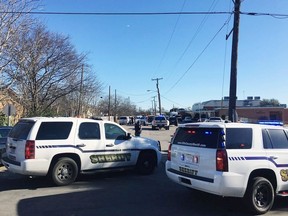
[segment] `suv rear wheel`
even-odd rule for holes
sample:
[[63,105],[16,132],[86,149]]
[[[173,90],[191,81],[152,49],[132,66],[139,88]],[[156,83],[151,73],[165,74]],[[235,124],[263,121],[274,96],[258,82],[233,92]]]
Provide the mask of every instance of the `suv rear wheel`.
[[249,208],[253,213],[259,214],[263,214],[267,212],[272,208],[274,201],[274,190],[272,185],[268,179],[261,177],[256,177],[249,183],[245,196],[245,201],[246,201]]
[[54,165],[51,172],[51,176],[54,183],[59,186],[67,185],[73,183],[78,175],[78,167],[76,163],[73,159],[66,157],[62,157],[64,158],[59,158],[57,162]]

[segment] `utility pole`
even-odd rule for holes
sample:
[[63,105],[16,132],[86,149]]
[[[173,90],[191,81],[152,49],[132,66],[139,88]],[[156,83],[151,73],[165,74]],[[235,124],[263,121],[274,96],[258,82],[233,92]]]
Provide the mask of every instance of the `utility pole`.
[[110,103],[111,105],[110,100],[110,96],[111,98],[110,93],[110,85],[109,88],[109,93],[108,106],[108,118],[110,122]]
[[154,78],[156,79],[152,79],[152,81],[156,81],[156,86],[158,95],[159,107],[159,113],[161,116],[161,100],[160,95],[159,84],[159,80],[162,80],[164,78]]
[[81,106],[82,108],[82,99],[83,83],[83,77],[84,71],[84,67],[82,64],[81,77],[80,83],[79,96],[78,103],[77,116],[80,117],[80,113],[82,112]]
[[152,105],[153,114],[156,115],[156,102],[155,98],[156,96],[151,97],[153,98]]
[[240,12],[240,6],[241,0],[233,0],[234,4],[234,14],[233,35],[232,42],[231,63],[230,84],[229,103],[229,107],[228,114],[229,120],[233,122],[237,121],[236,116],[236,108],[237,92],[236,94],[237,88],[237,70],[238,50],[238,44],[239,32]]
[[114,106],[114,111],[115,109],[114,114],[114,122],[117,122],[117,117],[116,119],[117,111],[117,101],[116,90],[115,88],[115,93]]

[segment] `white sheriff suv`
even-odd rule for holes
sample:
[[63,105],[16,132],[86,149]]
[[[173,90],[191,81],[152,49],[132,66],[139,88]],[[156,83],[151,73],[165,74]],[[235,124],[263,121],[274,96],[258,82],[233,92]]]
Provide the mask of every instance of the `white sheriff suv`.
[[66,185],[74,182],[79,173],[91,173],[99,171],[117,170],[121,170],[125,168],[135,168],[141,174],[148,174],[152,173],[161,160],[161,152],[160,142],[155,140],[139,137],[134,137],[118,124],[108,121],[78,118],[60,117],[53,118],[41,117],[34,117],[32,118],[23,118],[14,126],[9,135],[7,141],[6,152],[3,156],[2,161],[7,170],[15,173],[32,176],[49,176],[56,185]]
[[201,123],[189,123],[184,125],[180,125],[171,141],[168,152],[168,159],[166,162],[166,173],[169,178],[179,184],[194,189],[221,196],[230,197],[241,197],[249,210],[256,214],[263,214],[269,211],[273,205],[275,195],[284,196],[288,196],[288,129],[283,127],[254,124],[215,122],[203,122]]

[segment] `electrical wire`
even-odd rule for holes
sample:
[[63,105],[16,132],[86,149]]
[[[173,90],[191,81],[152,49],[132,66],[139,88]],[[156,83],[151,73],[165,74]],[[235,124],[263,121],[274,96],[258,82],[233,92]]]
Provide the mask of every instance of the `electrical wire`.
[[277,19],[286,19],[288,18],[288,14],[278,14],[266,13],[262,13],[246,12],[241,12],[239,13],[243,15],[256,16],[270,16]]
[[[179,22],[180,18],[181,15],[179,14],[175,23],[171,34],[169,40],[165,49],[162,56],[159,64],[157,68],[157,71],[153,74],[156,75],[157,73],[157,72],[161,66],[166,56],[168,49],[170,46],[172,39],[174,35]],[[186,0],[184,0],[184,1],[180,10],[182,12],[184,7],[186,3]]]
[[200,53],[190,66],[188,68],[182,75],[175,83],[165,94],[166,94],[172,90],[184,77],[190,70],[195,64],[203,54],[210,45],[214,40],[216,37],[228,23],[230,19],[231,15],[230,16],[227,20],[222,26],[216,33],[213,37]]
[[[184,12],[135,12],[59,12],[45,11],[47,12],[41,11],[0,11],[0,14],[6,13],[7,14],[22,14],[43,15],[78,15],[99,16],[139,16],[170,15],[204,15],[206,14],[211,15],[232,14],[235,12],[227,12],[223,11],[215,12],[208,12],[202,11],[194,12],[190,11]],[[258,16],[270,16],[274,18],[280,19],[284,19],[288,18],[288,14],[267,13],[249,12],[241,12],[239,13],[243,15]]]
[[79,15],[98,16],[137,16],[166,15],[202,15],[209,14],[216,15],[227,14],[231,14],[231,12],[204,12],[206,11],[200,12],[53,12],[33,11],[24,12],[18,11],[0,11],[0,13],[15,14],[23,14],[42,15]]
[[[206,14],[206,15],[202,20],[198,27],[197,28],[196,32],[193,36],[189,43],[186,47],[182,54],[181,55],[176,62],[174,68],[176,68],[179,63],[183,58],[187,52],[191,45],[194,41],[203,27],[208,18],[208,14]],[[215,5],[215,0],[214,0],[210,7],[208,11],[211,11],[214,7],[215,9],[216,3]]]

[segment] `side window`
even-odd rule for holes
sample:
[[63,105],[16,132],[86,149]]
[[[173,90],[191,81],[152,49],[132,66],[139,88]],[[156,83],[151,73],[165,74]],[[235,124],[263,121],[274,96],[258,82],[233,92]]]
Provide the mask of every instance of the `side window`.
[[126,136],[126,132],[121,129],[121,128],[116,125],[107,123],[105,123],[105,135],[106,139],[117,139],[122,138]]
[[226,131],[226,148],[229,149],[250,149],[252,145],[252,128],[227,128]]
[[100,130],[99,125],[98,123],[86,122],[81,124],[79,128],[79,138],[82,139],[100,139]]
[[263,147],[266,149],[271,149],[273,148],[271,142],[269,135],[267,131],[268,130],[263,129],[262,132],[263,143]]
[[51,140],[62,139],[66,139],[69,137],[70,131],[72,127],[73,122],[42,122],[39,128],[36,138],[36,140]]
[[287,136],[284,130],[274,129],[268,129],[269,134],[271,139],[273,149],[288,149],[288,141]]

